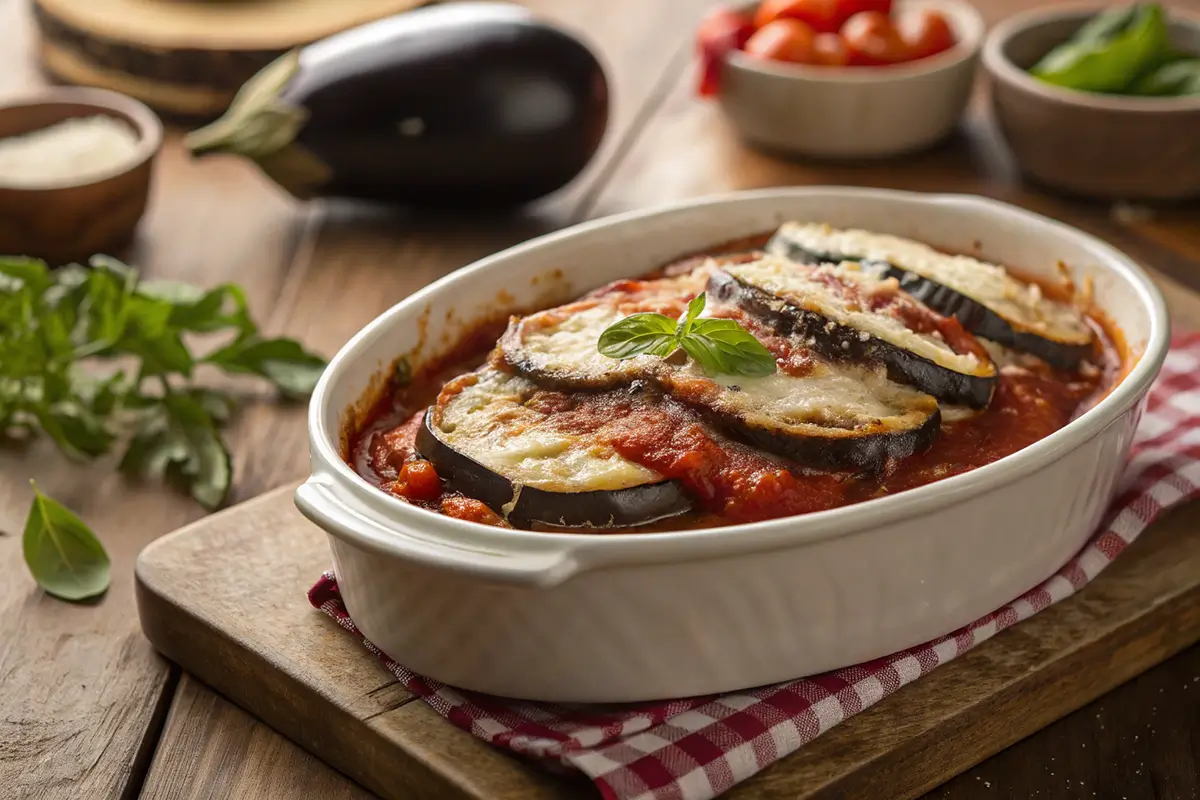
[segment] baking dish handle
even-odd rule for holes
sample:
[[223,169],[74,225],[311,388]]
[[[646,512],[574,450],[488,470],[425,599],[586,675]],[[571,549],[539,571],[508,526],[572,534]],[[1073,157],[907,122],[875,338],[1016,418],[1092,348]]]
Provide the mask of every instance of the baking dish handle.
[[500,583],[546,588],[562,583],[578,571],[578,565],[572,553],[560,551],[542,551],[507,553],[467,548],[417,535],[404,527],[383,524],[362,511],[354,500],[347,497],[329,482],[315,475],[295,490],[294,502],[302,514],[329,533],[382,554],[389,555],[426,567],[470,574]]

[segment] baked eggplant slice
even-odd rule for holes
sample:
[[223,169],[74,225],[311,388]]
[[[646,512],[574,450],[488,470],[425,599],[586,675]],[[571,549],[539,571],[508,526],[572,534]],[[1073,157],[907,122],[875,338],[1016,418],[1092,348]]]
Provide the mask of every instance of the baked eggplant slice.
[[619,361],[600,355],[595,347],[602,331],[625,315],[613,307],[591,305],[563,315],[557,309],[527,318],[535,324],[513,324],[500,343],[499,359],[533,383],[568,391],[607,389],[641,380],[703,413],[716,424],[738,434],[764,450],[817,467],[882,469],[890,458],[901,458],[929,447],[939,431],[939,413],[936,398],[888,378],[883,367],[839,363],[823,358],[814,359],[804,374],[777,373],[759,379],[740,376],[707,376],[696,363],[680,357],[639,356]]
[[903,290],[940,313],[957,318],[968,331],[1014,349],[1037,356],[1059,369],[1073,369],[1093,351],[1093,333],[1081,311],[1073,306],[1047,298],[1038,286],[1018,280],[1000,266],[965,256],[944,254],[924,244],[903,238],[854,229],[836,229],[824,224],[787,223],[769,240],[767,251],[801,263],[837,263],[856,260],[884,277],[896,278]]
[[573,303],[513,320],[499,342],[497,354],[508,367],[548,388],[567,390],[599,390],[625,385],[642,377],[659,359],[644,355],[620,361],[602,355],[597,348],[599,337],[609,326],[626,316],[616,305],[599,300]]
[[598,336],[610,325],[633,313],[654,312],[675,316],[683,312],[689,300],[704,290],[710,276],[717,271],[717,260],[709,259],[687,274],[656,279],[618,281],[595,290],[582,300],[513,320],[499,342],[498,355],[508,367],[534,379],[542,386],[561,389],[604,389],[627,384],[636,379],[657,359],[650,356],[642,356],[619,362],[600,354],[597,349]]
[[761,449],[812,466],[835,469],[846,468],[881,471],[894,459],[901,459],[927,449],[940,433],[940,412],[936,399],[929,395],[890,380],[882,368],[818,361],[802,377],[779,371],[767,377],[706,376],[695,363],[659,370],[655,380],[674,398],[706,412],[715,421]]
[[981,345],[956,322],[941,317],[900,291],[895,281],[860,271],[857,264],[807,266],[769,255],[754,262],[730,266],[713,274],[707,287],[711,297],[735,304],[767,322],[784,336],[801,338],[812,349],[833,360],[883,364],[893,381],[907,383],[946,402],[977,408],[987,407],[997,381],[997,371]]
[[680,484],[621,457],[610,447],[581,435],[566,433],[548,424],[548,414],[527,402],[539,389],[526,379],[487,368],[449,382],[434,405],[429,408],[415,442],[421,455],[428,459],[454,489],[483,502],[515,526],[527,528],[536,523],[566,527],[613,528],[645,524],[690,511],[693,503]]

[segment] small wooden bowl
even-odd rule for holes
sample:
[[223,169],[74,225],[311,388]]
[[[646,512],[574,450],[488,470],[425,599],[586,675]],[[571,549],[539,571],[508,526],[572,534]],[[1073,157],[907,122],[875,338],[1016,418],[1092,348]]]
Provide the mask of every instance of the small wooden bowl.
[[825,159],[863,159],[886,158],[924,149],[947,137],[959,122],[968,103],[985,28],[983,18],[967,0],[898,0],[896,5],[899,15],[927,7],[942,12],[953,29],[958,43],[948,51],[918,61],[883,67],[845,67],[813,66],[761,60],[736,50],[729,54],[722,67],[719,100],[722,110],[744,141],[773,153]]
[[117,253],[129,244],[147,205],[153,158],[161,148],[163,135],[162,123],[145,105],[126,96],[105,90],[74,88],[52,88],[31,97],[0,106],[0,137],[15,136],[43,128],[70,118],[106,115],[121,119],[131,125],[139,139],[135,155],[112,174],[82,183],[70,180],[34,188],[7,186],[0,182],[0,254],[38,257],[54,265],[85,260],[95,253]]
[[[1038,183],[1076,195],[1113,200],[1174,200],[1200,196],[1200,96],[1155,98],[1119,96],[1076,91],[1042,83],[1027,72],[1044,54],[1067,39],[1088,19],[1103,8],[1061,8],[1033,11],[1010,18],[992,30],[984,44],[982,62],[991,79],[991,100],[994,118],[1023,172]],[[1169,8],[1168,23],[1173,46],[1186,52],[1200,54],[1200,19]]]

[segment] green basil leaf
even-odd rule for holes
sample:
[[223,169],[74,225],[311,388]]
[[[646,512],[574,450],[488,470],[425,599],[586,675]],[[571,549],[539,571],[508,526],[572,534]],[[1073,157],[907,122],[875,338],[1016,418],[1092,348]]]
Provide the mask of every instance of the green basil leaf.
[[88,281],[86,302],[88,323],[87,334],[90,341],[115,344],[125,332],[128,309],[127,304],[127,279],[121,274],[107,270],[94,270]]
[[188,459],[171,459],[166,468],[168,477],[188,490],[194,499],[207,509],[214,510],[222,505],[230,490],[232,475],[231,457],[220,437],[215,423],[201,403],[186,395],[172,394],[165,399],[175,430],[188,444]]
[[706,296],[703,291],[689,302],[683,319],[680,323],[676,333],[676,337],[681,339],[691,331],[694,321],[704,309],[706,304]]
[[190,388],[185,393],[201,406],[217,424],[222,424],[228,421],[235,407],[235,402],[232,397],[224,393],[204,388]]
[[655,313],[637,313],[624,318],[610,326],[599,337],[597,348],[601,354],[614,359],[626,359],[642,354],[661,356],[668,356],[679,346],[676,337],[677,323],[664,315]]
[[231,372],[256,374],[271,380],[285,396],[296,398],[310,395],[326,365],[325,359],[307,351],[295,340],[282,338],[276,339],[263,339],[253,336],[232,343],[206,356],[203,360]]
[[0,257],[0,274],[10,277],[34,293],[40,294],[50,287],[54,282],[46,262],[33,258],[10,256]]
[[120,469],[127,474],[144,476],[162,474],[174,484],[187,491],[205,508],[215,511],[224,501],[231,487],[232,469],[231,458],[218,432],[216,422],[205,407],[205,402],[185,393],[173,392],[160,399],[159,404],[146,409],[138,432],[131,441],[121,461]]
[[110,561],[104,547],[89,527],[63,505],[43,494],[34,486],[35,495],[27,518],[22,542],[24,559],[34,579],[49,594],[70,601],[80,601],[100,595],[108,588],[110,580]]
[[156,337],[139,337],[127,339],[122,342],[121,351],[140,357],[142,361],[140,375],[144,377],[164,375],[174,372],[187,376],[191,375],[194,365],[193,357],[178,333],[173,331]]
[[53,440],[60,451],[72,461],[86,461],[106,453],[110,448],[115,437],[106,427],[102,418],[77,401],[60,401],[49,406],[37,405],[32,410],[42,430]]
[[168,281],[145,281],[138,286],[138,293],[147,297],[168,302],[172,306],[169,321],[171,326],[183,330],[198,332],[210,332],[232,328],[238,331],[239,338],[255,333],[257,328],[250,316],[244,292],[237,286],[226,284],[204,291],[188,284]]
[[681,343],[687,353],[699,363],[709,375],[723,374],[742,375],[751,377],[769,375],[776,371],[776,359],[754,336],[740,326],[736,321],[728,319],[702,319],[696,321],[691,332]]

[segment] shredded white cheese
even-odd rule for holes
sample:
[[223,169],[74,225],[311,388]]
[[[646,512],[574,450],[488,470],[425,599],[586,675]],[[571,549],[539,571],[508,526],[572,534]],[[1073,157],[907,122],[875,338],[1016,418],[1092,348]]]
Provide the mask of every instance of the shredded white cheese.
[[[787,302],[814,312],[830,320],[824,328],[828,334],[839,324],[859,330],[862,342],[872,336],[907,350],[934,363],[965,374],[990,374],[991,366],[980,363],[976,355],[956,353],[949,345],[930,335],[919,334],[911,330],[900,320],[888,315],[857,310],[844,299],[831,292],[825,284],[797,268],[785,259],[769,256],[754,262],[728,267],[726,272],[745,282]],[[832,273],[845,282],[858,282],[870,289],[881,282],[871,276],[844,266],[819,268]],[[849,342],[842,342],[843,349],[849,349]]]
[[1091,340],[1091,333],[1078,310],[1068,305],[1045,298],[1037,284],[1026,284],[1010,276],[1002,267],[966,256],[943,254],[924,244],[899,237],[855,229],[838,230],[826,224],[790,222],[779,229],[780,237],[812,251],[858,258],[883,260],[948,287],[981,303],[1016,327],[1069,343],[1085,343]]
[[137,152],[138,136],[128,124],[116,118],[104,115],[68,119],[56,124],[23,135],[0,138],[0,185],[18,188],[33,188],[87,183],[118,172],[132,161]]

